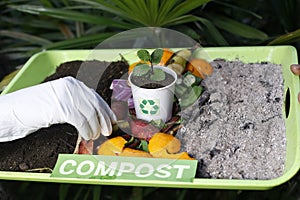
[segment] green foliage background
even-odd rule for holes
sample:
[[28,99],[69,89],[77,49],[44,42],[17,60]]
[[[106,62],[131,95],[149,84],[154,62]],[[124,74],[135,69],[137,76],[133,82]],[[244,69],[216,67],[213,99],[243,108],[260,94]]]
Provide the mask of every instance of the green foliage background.
[[116,0],[5,0],[0,2],[1,13],[0,28],[0,37],[1,41],[0,54],[8,58],[13,63],[23,63],[33,54],[43,50],[56,49],[74,49],[93,48],[102,41],[111,36],[123,31],[135,28],[148,26],[169,28],[182,32],[201,42],[202,46],[229,46],[270,45],[291,44],[299,48],[300,34],[299,26],[300,21],[297,12],[299,8],[299,0],[246,0],[242,1],[234,0],[167,0],[132,0],[128,1]]
[[[149,26],[169,28],[184,33],[201,42],[204,47],[213,46],[291,45],[295,46],[300,52],[300,0],[185,0],[76,0],[1,0],[0,5],[1,16],[0,21],[0,80],[19,65],[24,64],[30,56],[40,51],[52,49],[92,49],[102,41],[117,33],[134,28]],[[99,186],[21,182],[4,181],[1,185],[16,199],[36,199],[166,199],[296,199],[300,199],[300,176],[296,175],[293,179],[283,185],[268,191],[236,191],[147,188],[104,186]]]

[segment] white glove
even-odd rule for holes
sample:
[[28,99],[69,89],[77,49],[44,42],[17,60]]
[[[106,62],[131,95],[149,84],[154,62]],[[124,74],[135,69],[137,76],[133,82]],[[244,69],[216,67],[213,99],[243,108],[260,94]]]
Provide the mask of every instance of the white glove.
[[76,79],[71,77],[66,77],[60,79],[30,87],[8,94],[0,96],[0,142],[11,141],[25,136],[43,127],[48,127],[53,124],[64,123],[68,123],[75,126],[82,138],[86,140],[93,139],[97,139],[100,135],[100,133],[106,136],[110,135],[112,131],[112,123],[116,123],[116,117],[105,101],[93,90],[89,88],[83,83]]

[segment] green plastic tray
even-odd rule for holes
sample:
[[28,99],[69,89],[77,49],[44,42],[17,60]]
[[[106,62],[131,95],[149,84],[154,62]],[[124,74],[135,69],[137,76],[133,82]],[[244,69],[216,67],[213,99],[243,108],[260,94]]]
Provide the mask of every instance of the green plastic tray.
[[[113,180],[79,179],[56,178],[52,178],[49,173],[12,172],[0,171],[0,179],[7,180],[17,180],[47,182],[72,183],[85,184],[111,185],[134,186],[164,187],[187,188],[204,188],[227,189],[253,189],[260,190],[269,189],[287,181],[295,175],[299,169],[300,165],[300,131],[299,127],[300,117],[300,105],[297,100],[297,96],[300,89],[299,77],[292,74],[290,70],[290,64],[298,63],[297,58],[297,53],[295,48],[291,46],[279,46],[259,47],[254,46],[250,47],[232,47],[210,48],[205,48],[205,56],[209,55],[210,59],[219,58],[223,58],[229,60],[234,60],[238,59],[245,62],[250,63],[265,61],[282,64],[283,70],[285,94],[288,90],[290,98],[286,98],[283,108],[283,115],[285,116],[286,107],[289,107],[289,116],[285,119],[286,125],[287,148],[284,174],[277,178],[269,180],[241,180],[196,178],[193,182],[179,182],[155,181]],[[64,62],[76,60],[90,60],[94,59],[110,61],[115,60],[117,55],[120,53],[126,54],[129,50],[58,50],[41,52],[31,57],[20,71],[5,89],[1,95],[26,87],[38,84],[47,76],[55,72],[55,68]],[[203,56],[203,51],[199,51],[199,56]]]

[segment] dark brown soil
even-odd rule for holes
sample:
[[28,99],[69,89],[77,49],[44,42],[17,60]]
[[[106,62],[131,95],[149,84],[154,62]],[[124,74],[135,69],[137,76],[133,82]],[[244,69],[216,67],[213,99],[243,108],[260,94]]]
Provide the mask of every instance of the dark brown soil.
[[[41,129],[22,139],[4,143],[0,143],[0,171],[32,171],[45,172],[49,171],[48,168],[53,169],[59,153],[73,153],[75,148],[78,135],[77,130],[72,125],[66,124],[57,124],[50,127]],[[57,69],[56,73],[49,77],[44,81],[48,81],[67,76],[72,76],[81,80],[98,92],[109,105],[112,92],[109,87],[113,79],[121,78],[125,74],[127,74],[128,67],[127,63],[120,61],[111,63],[98,61],[71,61],[73,62],[62,63]]]
[[150,80],[150,79],[146,77],[136,76],[131,76],[131,81],[136,85],[142,88],[150,89],[161,88],[171,84],[174,80],[174,77],[171,75],[167,73],[164,74],[166,74],[166,78],[164,80],[160,81],[156,81]]
[[[46,168],[53,168],[56,162],[59,153],[72,153],[74,150],[78,135],[76,129],[72,126],[68,124],[61,124],[57,125],[54,125],[48,128],[41,129],[30,135],[22,139],[17,140],[10,142],[0,143],[0,154],[1,158],[0,163],[0,167],[1,171],[24,171],[29,170],[46,171],[50,171]],[[42,170],[37,168],[45,168]]]

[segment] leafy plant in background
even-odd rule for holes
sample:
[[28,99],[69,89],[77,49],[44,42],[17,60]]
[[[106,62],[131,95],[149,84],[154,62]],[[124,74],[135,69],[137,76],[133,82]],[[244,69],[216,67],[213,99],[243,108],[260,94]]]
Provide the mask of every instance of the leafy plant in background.
[[[300,9],[300,0],[258,0],[254,1],[250,0],[245,0],[241,1],[237,0],[224,0],[222,1],[215,1],[207,5],[208,17],[221,31],[223,36],[224,36],[230,45],[275,45],[292,44],[300,50],[300,23],[298,13]],[[253,30],[249,32],[247,27],[243,28],[242,24],[236,26],[236,21],[261,31],[260,33]],[[209,14],[213,12],[213,16]],[[232,19],[237,20],[232,22]]]
[[120,0],[62,0],[7,0],[1,2],[0,38],[3,44],[0,49],[0,54],[7,55],[10,60],[24,62],[33,54],[42,50],[53,49],[68,49],[93,48],[102,41],[115,34],[128,29],[147,26],[165,27],[182,32],[197,40],[201,40],[202,45],[209,46],[248,45],[283,44],[292,43],[299,41],[299,28],[296,13],[298,0],[289,0],[285,1],[277,0],[256,1],[218,0],[213,1],[209,0],[170,0],[166,1],[160,0],[151,1],[141,0],[124,1]]
[[[220,20],[225,15],[217,15],[213,9],[206,9],[206,6],[212,4],[216,7],[224,8],[225,6],[221,4],[215,4],[219,1],[203,0],[189,0],[185,1],[181,0],[156,0],[152,1],[142,0],[133,0],[129,1],[115,0],[66,0],[62,1],[56,0],[33,0],[29,1],[19,0],[12,0],[0,2],[2,18],[0,22],[3,28],[0,32],[1,39],[4,38],[5,44],[5,48],[1,47],[0,53],[4,53],[14,60],[23,58],[22,62],[33,54],[42,50],[53,49],[66,49],[93,48],[103,40],[113,35],[122,31],[134,28],[147,26],[164,27],[180,31],[188,35],[197,40],[201,40],[206,46],[218,46],[231,45],[220,32],[220,28],[243,37],[252,37],[263,41],[267,38],[266,34],[250,26],[244,24],[228,17],[224,20]],[[236,10],[240,10],[237,6]]]
[[[1,53],[7,53],[13,59],[26,58],[39,51],[46,49],[62,49],[93,48],[103,40],[115,34],[125,30],[145,26],[171,26],[186,23],[193,19],[187,14],[189,11],[198,7],[210,0],[194,1],[183,1],[179,0],[161,1],[148,1],[144,0],[128,1],[113,0],[109,1],[93,1],[89,0],[77,1],[40,0],[42,1],[34,0],[32,1],[7,1],[1,2],[2,12],[1,24],[3,28],[0,32],[0,36],[5,39],[7,45],[5,49],[1,48]],[[170,15],[172,9],[172,16],[167,21],[166,16]],[[173,11],[175,8],[176,14]]]

